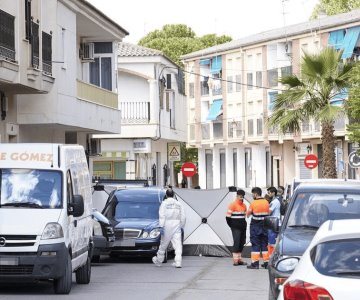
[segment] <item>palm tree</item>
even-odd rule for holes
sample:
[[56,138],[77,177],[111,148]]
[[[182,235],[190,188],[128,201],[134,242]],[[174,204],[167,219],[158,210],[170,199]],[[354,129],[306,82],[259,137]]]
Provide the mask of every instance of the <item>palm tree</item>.
[[278,94],[275,100],[272,113],[268,120],[269,127],[278,127],[281,133],[291,132],[300,134],[301,122],[305,122],[311,119],[315,119],[321,123],[321,137],[323,148],[323,178],[336,178],[335,142],[334,129],[334,121],[339,118],[343,118],[346,113],[343,105],[340,106],[332,105],[331,100],[340,95],[350,86],[350,72],[353,67],[353,63],[343,62],[341,58],[342,52],[339,52],[332,48],[324,48],[320,53],[314,54],[304,53],[300,66],[300,75],[291,75],[280,78],[280,82],[285,86],[285,90],[280,94]]

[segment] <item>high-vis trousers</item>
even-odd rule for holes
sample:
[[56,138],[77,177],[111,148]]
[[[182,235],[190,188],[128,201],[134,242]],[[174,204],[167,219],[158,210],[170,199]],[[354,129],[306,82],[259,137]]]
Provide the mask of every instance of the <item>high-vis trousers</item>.
[[250,225],[250,240],[252,245],[251,256],[251,260],[253,264],[258,264],[260,259],[261,254],[262,256],[264,262],[268,262],[269,261],[269,257],[267,248],[268,244],[268,234],[267,230],[265,230],[262,223],[256,224],[256,223]]

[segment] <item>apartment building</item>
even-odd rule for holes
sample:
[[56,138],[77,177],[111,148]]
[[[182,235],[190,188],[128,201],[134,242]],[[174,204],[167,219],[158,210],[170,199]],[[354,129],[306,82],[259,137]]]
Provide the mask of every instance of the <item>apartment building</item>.
[[93,175],[101,178],[135,180],[139,179],[148,181],[149,185],[157,185],[174,184],[173,162],[169,157],[169,152],[179,150],[179,142],[186,142],[186,103],[184,75],[180,68],[160,51],[126,43],[120,43],[118,51],[118,76],[119,108],[121,112],[121,134],[99,134],[93,135],[93,139],[98,141],[101,146],[101,156],[92,157],[90,166],[93,170]]
[[[304,178],[316,178],[322,175],[322,148],[320,136],[321,127],[317,119],[302,123],[302,132],[296,136],[292,133],[279,134],[275,128],[268,128],[266,121],[271,114],[274,97],[283,90],[278,78],[293,73],[298,74],[300,61],[304,51],[314,53],[329,45],[343,51],[343,59],[358,59],[360,42],[358,38],[360,30],[360,9],[350,12],[264,32],[185,55],[182,58],[186,66],[186,78],[188,109],[188,147],[198,147],[199,161],[199,185],[209,188],[216,188],[233,185],[242,187],[278,185],[291,181],[293,177]],[[348,161],[348,154],[353,150],[353,145],[349,143],[346,131],[347,117],[335,121],[337,173],[339,178],[344,177],[346,172],[349,178],[357,177],[355,170],[351,168],[344,168]],[[304,167],[304,158],[309,153],[315,153],[319,158],[319,167],[311,170]],[[346,93],[339,99],[335,99],[334,105],[340,105],[347,97]]]
[[0,142],[44,142],[77,143],[89,148],[89,136],[93,133],[120,133],[121,112],[118,107],[117,78],[117,44],[129,33],[86,1],[82,0],[3,0],[0,4],[0,93],[1,103]]

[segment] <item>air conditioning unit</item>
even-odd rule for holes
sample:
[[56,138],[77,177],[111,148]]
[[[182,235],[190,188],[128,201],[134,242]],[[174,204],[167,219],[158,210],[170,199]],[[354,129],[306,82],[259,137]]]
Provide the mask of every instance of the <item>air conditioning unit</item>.
[[94,61],[94,43],[82,43],[80,46],[80,59],[85,62]]

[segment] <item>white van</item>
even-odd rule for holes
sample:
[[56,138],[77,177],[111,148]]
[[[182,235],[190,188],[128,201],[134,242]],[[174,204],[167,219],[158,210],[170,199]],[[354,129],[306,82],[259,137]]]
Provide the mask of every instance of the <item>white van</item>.
[[35,280],[53,280],[55,293],[60,294],[67,294],[71,291],[72,277],[72,272],[76,271],[76,283],[89,284],[91,275],[91,265],[90,260],[93,247],[92,234],[93,230],[92,217],[91,183],[85,153],[83,147],[78,145],[42,144],[0,144],[0,272],[0,280],[26,279]]

